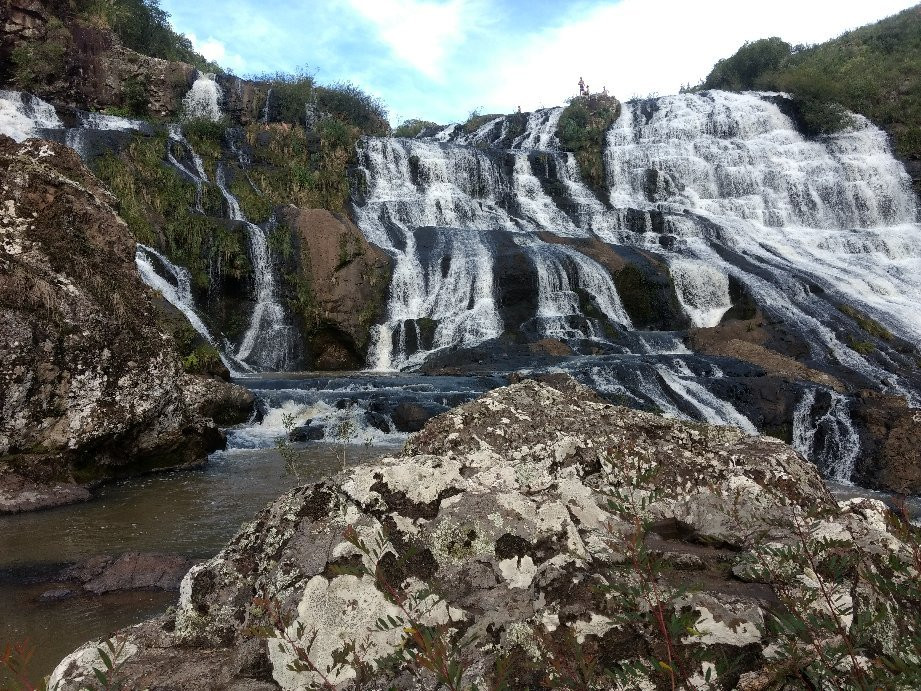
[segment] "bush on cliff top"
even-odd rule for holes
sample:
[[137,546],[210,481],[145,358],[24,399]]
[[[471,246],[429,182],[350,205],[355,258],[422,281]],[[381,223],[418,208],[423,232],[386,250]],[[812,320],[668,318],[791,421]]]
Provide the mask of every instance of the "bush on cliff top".
[[[746,44],[733,56],[719,62],[698,88],[739,90],[764,89],[788,92],[805,102],[807,109],[816,109],[818,104],[836,103],[851,111],[863,114],[884,128],[893,136],[898,154],[908,158],[921,159],[921,8],[913,7],[875,24],[856,29],[828,42],[811,47],[791,46],[776,37]],[[808,121],[817,120],[819,132],[835,124],[834,115],[825,123],[828,113],[807,114]]]
[[620,115],[622,105],[616,98],[603,94],[593,94],[586,96],[580,96],[572,99],[560,118],[557,130],[557,135],[562,150],[573,152],[578,163],[584,181],[589,185],[602,201],[607,202],[607,193],[603,155],[607,131]]
[[159,0],[79,0],[75,3],[78,14],[88,20],[109,26],[125,46],[141,54],[163,59],[188,63],[205,72],[221,72],[221,68],[195,51],[190,39],[174,30],[169,22],[169,14],[161,8]]

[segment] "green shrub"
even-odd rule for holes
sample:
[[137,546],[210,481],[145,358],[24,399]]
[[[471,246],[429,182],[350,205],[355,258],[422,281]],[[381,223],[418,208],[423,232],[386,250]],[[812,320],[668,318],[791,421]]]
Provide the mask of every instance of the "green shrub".
[[403,122],[393,133],[393,137],[404,138],[415,138],[424,130],[431,127],[437,127],[437,123],[416,119],[410,119]]
[[122,105],[128,117],[146,117],[149,113],[149,103],[147,93],[147,84],[146,79],[127,78],[123,83],[122,96]]
[[28,89],[50,83],[64,75],[66,68],[66,57],[72,46],[72,35],[59,19],[51,18],[47,24],[45,39],[41,41],[33,41],[21,43],[12,51],[11,60],[13,67],[13,80],[17,87]]
[[579,165],[582,178],[603,202],[608,202],[603,152],[605,147],[607,131],[620,115],[622,105],[616,98],[602,94],[574,97],[562,114],[557,129],[561,150],[573,152]]
[[303,124],[305,117],[305,108],[307,104],[313,102],[315,95],[315,81],[314,76],[307,67],[302,67],[291,73],[276,72],[257,75],[253,79],[264,87],[267,99],[269,90],[271,90],[270,121],[275,122],[283,122],[291,124]]
[[760,88],[761,80],[766,73],[775,70],[784,65],[794,51],[793,46],[777,37],[773,37],[746,43],[732,56],[718,61],[701,86],[704,89],[718,89],[736,91]]
[[207,118],[195,118],[184,122],[182,126],[183,134],[199,155],[220,159],[222,151],[222,145],[226,129],[226,122],[215,122]]
[[[775,90],[789,93],[802,103],[805,125],[820,133],[832,131],[848,124],[840,115],[840,107],[864,115],[893,135],[897,152],[904,157],[921,158],[921,22],[921,13],[914,7],[877,23],[857,29],[825,43],[807,48],[790,46],[788,57],[781,59],[785,44],[777,38],[746,44],[736,55],[719,62],[699,88],[758,89]],[[836,114],[834,106],[823,112],[818,104],[841,104]]]
[[183,368],[187,373],[194,374],[208,374],[220,368],[222,364],[219,353],[214,347],[209,344],[205,344],[199,346],[190,354],[182,359]]
[[341,82],[332,85],[316,88],[316,104],[320,111],[328,114],[358,129],[363,134],[374,136],[385,136],[390,134],[391,129],[387,120],[388,110],[381,100],[366,93],[356,85],[346,82]]
[[220,66],[208,61],[194,50],[191,41],[185,36],[175,31],[171,26],[168,13],[161,8],[159,0],[77,0],[72,3],[80,16],[93,22],[108,25],[119,38],[125,46],[142,54],[164,59],[189,63],[204,72],[221,72]]

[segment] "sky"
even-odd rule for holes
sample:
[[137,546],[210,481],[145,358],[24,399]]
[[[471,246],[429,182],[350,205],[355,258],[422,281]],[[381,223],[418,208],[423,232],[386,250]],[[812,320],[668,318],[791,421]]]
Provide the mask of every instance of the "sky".
[[309,67],[320,83],[350,81],[383,100],[394,124],[413,117],[445,124],[466,120],[472,111],[503,113],[559,105],[577,93],[580,76],[594,92],[605,88],[623,101],[637,96],[674,94],[684,84],[697,84],[720,58],[731,56],[745,41],[778,35],[792,44],[818,43],[912,6],[915,0],[612,0],[161,0],[161,6],[170,13],[175,29],[189,36],[201,54],[241,76]]

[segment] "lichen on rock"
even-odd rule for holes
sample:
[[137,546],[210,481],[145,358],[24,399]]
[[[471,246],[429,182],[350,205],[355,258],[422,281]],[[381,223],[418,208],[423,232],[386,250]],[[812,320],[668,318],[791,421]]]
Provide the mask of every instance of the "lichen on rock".
[[[282,496],[245,527],[218,556],[187,573],[176,612],[121,633],[139,650],[121,670],[130,683],[200,688],[252,684],[276,688],[437,688],[437,664],[430,663],[440,644],[457,663],[463,684],[485,683],[500,666],[511,689],[563,685],[570,666],[591,659],[599,669],[620,670],[620,678],[598,676],[593,688],[667,688],[669,672],[681,669],[689,685],[700,687],[719,677],[720,689],[756,681],[776,664],[781,634],[767,624],[787,595],[851,628],[871,600],[854,596],[817,561],[815,571],[801,564],[832,544],[865,556],[867,570],[893,556],[912,559],[879,501],[833,502],[815,468],[784,443],[735,430],[681,422],[606,404],[569,378],[556,385],[526,379],[432,419],[397,455]],[[674,661],[668,666],[661,636],[648,615],[651,606],[681,624],[672,641]],[[63,690],[74,688],[81,672],[58,668]],[[435,642],[430,651],[415,636],[422,628]],[[880,630],[879,646],[892,648],[891,632]],[[234,664],[245,652],[253,658],[245,668]],[[654,573],[648,565],[651,554],[662,556]],[[822,592],[831,592],[831,605],[823,609]],[[171,654],[176,661],[172,670],[161,664]]]

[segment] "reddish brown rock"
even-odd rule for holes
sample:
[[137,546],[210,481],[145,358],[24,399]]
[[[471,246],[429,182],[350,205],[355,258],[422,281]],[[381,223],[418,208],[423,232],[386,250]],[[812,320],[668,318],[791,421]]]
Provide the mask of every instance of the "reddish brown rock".
[[297,243],[299,255],[298,278],[301,288],[309,293],[309,300],[301,299],[301,319],[309,357],[314,368],[321,370],[355,369],[363,366],[372,327],[382,316],[386,305],[391,269],[390,258],[384,251],[367,242],[359,229],[345,216],[324,210],[288,207],[285,217]]

